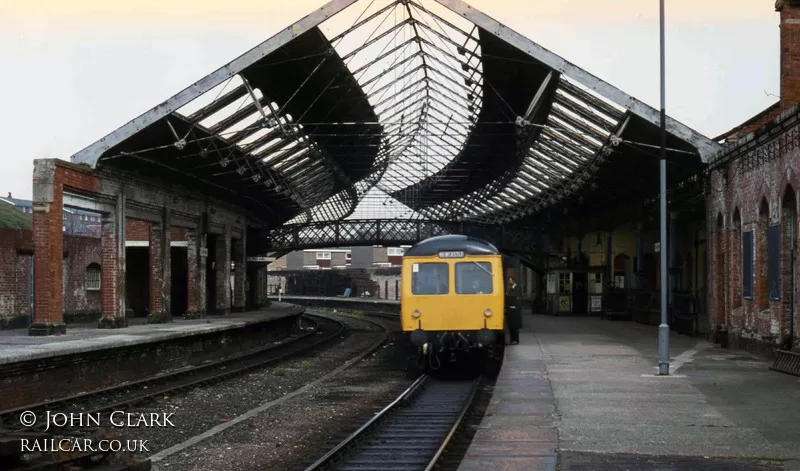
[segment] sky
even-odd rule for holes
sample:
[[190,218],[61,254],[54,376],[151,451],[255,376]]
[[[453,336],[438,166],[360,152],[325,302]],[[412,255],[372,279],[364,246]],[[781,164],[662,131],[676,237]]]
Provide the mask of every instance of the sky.
[[[70,156],[323,5],[326,0],[190,0],[69,0],[0,0],[0,107],[0,134],[5,138],[0,151],[0,194],[31,198],[33,158],[59,158],[68,160]],[[734,0],[667,0],[667,114],[707,136],[715,137],[776,102],[779,91],[779,16],[772,1]],[[658,0],[468,0],[466,2],[573,63],[658,109],[659,105],[659,69]]]

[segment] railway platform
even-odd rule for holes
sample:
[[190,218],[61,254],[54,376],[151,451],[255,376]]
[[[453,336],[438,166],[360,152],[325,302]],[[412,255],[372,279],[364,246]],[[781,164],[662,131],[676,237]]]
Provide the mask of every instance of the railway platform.
[[[282,301],[302,306],[313,308],[329,308],[377,313],[400,314],[400,301],[398,300],[367,297],[334,297],[314,296],[290,295],[288,296],[280,296]],[[278,296],[270,296],[269,299],[273,301],[277,300]]]
[[24,405],[111,387],[207,363],[240,356],[269,345],[298,332],[299,318],[306,308],[286,303],[273,303],[269,308],[226,316],[179,320],[170,323],[132,325],[123,329],[98,329],[95,324],[70,327],[65,335],[41,337],[28,335],[26,330],[0,332],[0,395],[3,399],[1,409],[11,409]]
[[123,329],[98,329],[96,323],[70,326],[65,335],[51,336],[29,336],[26,329],[0,331],[0,365],[14,362],[43,359],[53,357],[156,342],[162,342],[185,337],[189,337],[245,327],[249,325],[273,322],[289,317],[295,317],[303,313],[304,308],[292,304],[274,302],[268,308],[225,316],[211,316],[197,319],[177,320],[172,323],[131,325]]
[[491,469],[503,470],[730,469],[745,470],[800,469],[800,378],[769,370],[769,361],[743,351],[724,349],[697,338],[670,333],[671,376],[657,377],[657,327],[627,322],[610,322],[588,317],[554,317],[527,314],[519,345],[507,347],[503,366],[490,405],[459,468],[463,471]]

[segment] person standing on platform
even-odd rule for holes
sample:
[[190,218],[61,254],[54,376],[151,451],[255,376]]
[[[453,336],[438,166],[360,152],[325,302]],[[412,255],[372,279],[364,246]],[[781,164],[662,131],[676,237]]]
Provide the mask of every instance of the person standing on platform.
[[522,318],[521,307],[519,304],[520,291],[518,286],[515,282],[513,277],[509,277],[507,286],[505,299],[506,305],[506,317],[508,326],[510,331],[511,343],[513,345],[519,344],[519,331],[522,326]]

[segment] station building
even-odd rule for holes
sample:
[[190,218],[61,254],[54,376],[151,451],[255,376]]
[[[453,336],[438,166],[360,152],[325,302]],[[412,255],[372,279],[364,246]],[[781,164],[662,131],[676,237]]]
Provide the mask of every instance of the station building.
[[798,222],[798,202],[800,155],[800,41],[800,0],[780,0],[775,4],[780,16],[780,101],[719,138],[725,142],[726,150],[712,163],[706,191],[710,249],[709,264],[711,327],[733,345],[748,348],[769,350],[779,347],[787,349],[800,347],[800,327],[797,320]]
[[[798,169],[800,165],[800,64],[800,0],[779,0],[775,6],[780,15],[780,101],[715,139],[724,149],[697,178],[669,194],[668,241],[669,323],[688,333],[705,334],[717,341],[744,348],[769,351],[775,348],[799,348],[800,328],[797,317],[798,225]],[[660,324],[661,267],[658,205],[644,205],[636,218],[587,233],[552,239],[546,266],[545,305],[542,310],[553,314],[598,312],[624,314],[644,323]]]
[[[186,142],[179,139],[172,147],[153,146],[151,157],[132,156],[126,140],[135,134],[141,146],[171,141],[175,131],[167,121],[143,134],[131,123],[77,154],[79,164],[51,159],[35,161],[32,203],[28,206],[8,196],[0,205],[22,206],[20,213],[34,223],[5,237],[14,249],[5,257],[16,266],[13,290],[3,281],[3,316],[32,316],[31,334],[63,333],[66,312],[97,309],[104,327],[124,326],[129,313],[166,317],[186,313],[221,313],[261,306],[270,290],[264,231],[288,220],[301,197],[254,174],[243,188],[254,193],[235,196],[225,189],[242,184],[247,167],[232,168],[226,157],[213,164],[220,172],[208,174],[208,148],[193,149],[191,155],[183,155]],[[689,323],[688,331],[728,339],[738,345],[797,346],[798,328],[796,303],[798,179],[796,174],[799,161],[797,120],[800,78],[800,0],[779,0],[776,5],[781,17],[781,101],[714,141],[725,145],[710,166],[670,190],[668,262],[669,279],[661,280],[658,200],[645,201],[634,215],[603,215],[601,223],[582,223],[549,235],[541,264],[518,269],[517,278],[526,294],[540,303],[536,311],[554,313],[622,313],[643,322],[657,323],[660,316],[660,289],[667,282],[671,323]],[[289,253],[272,265],[274,269],[316,271],[339,267],[357,270],[391,270],[400,263],[402,247],[367,246],[308,250]],[[247,96],[247,84],[242,84],[219,102],[202,106],[186,116],[193,123],[217,114],[228,101]],[[244,111],[208,124],[215,133],[242,117]],[[257,191],[267,192],[276,204],[259,206]],[[383,297],[389,297],[389,280],[369,279],[380,286]],[[162,173],[166,158],[174,160],[169,180]],[[246,111],[257,116],[257,103]],[[252,131],[249,127],[237,136],[243,137]],[[162,112],[154,108],[147,119]],[[110,164],[94,168],[101,160]]]

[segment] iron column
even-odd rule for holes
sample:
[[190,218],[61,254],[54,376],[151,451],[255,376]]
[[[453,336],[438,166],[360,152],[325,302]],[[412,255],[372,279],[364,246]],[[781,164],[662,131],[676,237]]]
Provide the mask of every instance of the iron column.
[[636,262],[637,281],[636,288],[640,290],[644,289],[644,273],[643,269],[644,247],[644,241],[643,224],[638,222],[637,227],[637,264]]
[[667,285],[668,281],[667,270],[667,206],[666,183],[666,124],[665,99],[665,0],[660,0],[660,43],[661,83],[661,147],[660,170],[660,241],[661,269],[661,323],[659,327],[658,352],[659,356],[659,375],[669,375],[669,328],[667,318],[667,304],[668,298]]
[[609,285],[613,282],[613,267],[611,258],[612,256],[612,244],[613,240],[612,237],[613,232],[610,230],[607,234],[606,247],[606,266],[605,268],[606,284]]

